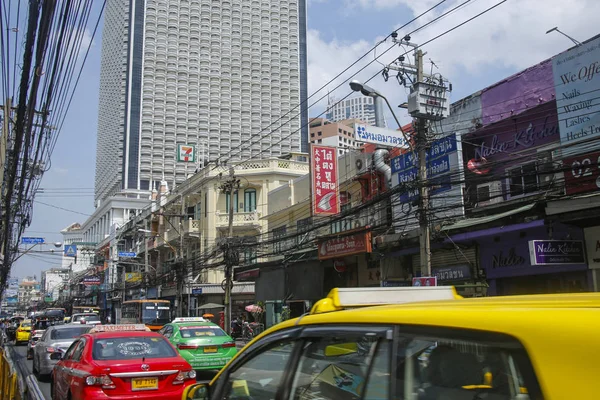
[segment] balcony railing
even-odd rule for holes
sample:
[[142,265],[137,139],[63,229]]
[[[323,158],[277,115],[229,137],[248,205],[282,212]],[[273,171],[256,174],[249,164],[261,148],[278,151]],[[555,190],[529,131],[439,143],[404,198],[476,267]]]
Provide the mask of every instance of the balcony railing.
[[[260,213],[256,211],[251,212],[234,212],[233,219],[233,227],[260,227]],[[216,215],[217,220],[216,224],[218,228],[227,228],[229,224],[229,217],[228,213],[223,213],[217,212]]]

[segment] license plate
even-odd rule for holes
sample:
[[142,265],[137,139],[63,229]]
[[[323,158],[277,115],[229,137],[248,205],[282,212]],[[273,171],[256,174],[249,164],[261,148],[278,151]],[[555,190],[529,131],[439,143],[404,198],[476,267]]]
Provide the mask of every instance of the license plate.
[[132,390],[151,390],[158,389],[158,378],[133,378],[132,381]]
[[213,346],[209,347],[204,347],[204,353],[216,353],[218,349],[216,348],[218,347],[214,347]]

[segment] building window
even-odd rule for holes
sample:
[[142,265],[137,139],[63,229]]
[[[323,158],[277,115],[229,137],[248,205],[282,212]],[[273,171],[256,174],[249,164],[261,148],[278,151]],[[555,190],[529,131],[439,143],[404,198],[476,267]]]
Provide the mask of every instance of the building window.
[[256,189],[250,188],[251,189],[246,189],[244,192],[244,212],[252,212],[256,211]]
[[[238,202],[239,204],[238,197],[238,193],[236,190],[234,193],[234,197],[233,210],[234,212],[238,212]],[[226,211],[228,214],[230,207],[230,195],[228,192],[226,195]]]
[[295,239],[296,239],[296,244],[298,245],[309,242],[309,234],[302,235],[302,234],[311,230],[312,224],[312,218],[308,217],[297,221],[296,224],[296,231],[297,235]]
[[342,132],[342,129],[340,128],[339,127],[338,131],[341,135]]
[[536,162],[529,162],[518,167],[507,170],[509,187],[509,191],[510,197],[516,197],[538,192],[538,171]]
[[313,131],[311,134],[311,137],[314,137],[315,135],[315,134]]
[[322,136],[322,132],[320,131],[318,131],[317,134],[318,136]]
[[275,253],[279,253],[283,251],[286,247],[284,244],[285,240],[284,238],[286,235],[286,226],[282,226],[277,228],[273,229],[273,239],[274,241],[273,246],[273,250]]

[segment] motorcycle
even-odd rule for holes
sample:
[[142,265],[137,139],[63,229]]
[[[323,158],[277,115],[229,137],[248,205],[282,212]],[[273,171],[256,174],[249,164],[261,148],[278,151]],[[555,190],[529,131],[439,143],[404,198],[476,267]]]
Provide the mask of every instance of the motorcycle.
[[238,320],[234,320],[231,324],[231,337],[234,339],[241,338],[243,332],[242,328],[242,324]]

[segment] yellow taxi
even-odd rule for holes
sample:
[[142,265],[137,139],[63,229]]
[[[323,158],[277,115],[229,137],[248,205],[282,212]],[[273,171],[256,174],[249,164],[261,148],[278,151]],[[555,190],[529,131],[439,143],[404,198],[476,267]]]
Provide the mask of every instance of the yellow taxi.
[[408,399],[412,400],[463,399],[511,400],[556,399],[594,399],[600,392],[600,381],[597,377],[597,365],[600,355],[600,293],[536,295],[463,299],[450,287],[362,288],[333,289],[326,298],[316,303],[309,314],[296,319],[284,321],[255,338],[226,365],[209,384],[196,384],[187,389],[182,399],[320,399]]
[[26,319],[22,321],[21,322],[19,326],[15,332],[15,345],[19,345],[21,343],[26,343],[29,341],[31,333],[32,323],[31,319]]

